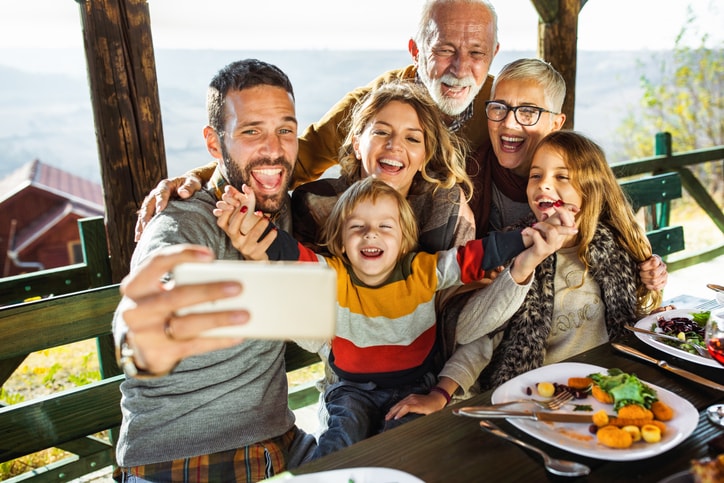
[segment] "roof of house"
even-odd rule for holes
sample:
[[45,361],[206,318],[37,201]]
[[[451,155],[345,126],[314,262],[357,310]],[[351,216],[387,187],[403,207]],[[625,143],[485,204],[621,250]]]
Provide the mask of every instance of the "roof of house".
[[103,213],[104,209],[103,191],[101,185],[74,175],[68,172],[43,163],[36,159],[19,168],[4,178],[0,180],[0,204],[28,186],[33,186],[52,193],[66,199],[75,205],[83,206],[94,211]]
[[8,202],[25,190],[31,188],[49,193],[58,200],[40,216],[25,220],[17,229],[11,228],[7,247],[8,255],[16,258],[36,243],[41,241],[52,230],[64,222],[68,217],[80,218],[103,215],[104,211],[103,194],[101,185],[84,179],[68,172],[43,163],[36,159],[24,165],[0,181],[0,206]]

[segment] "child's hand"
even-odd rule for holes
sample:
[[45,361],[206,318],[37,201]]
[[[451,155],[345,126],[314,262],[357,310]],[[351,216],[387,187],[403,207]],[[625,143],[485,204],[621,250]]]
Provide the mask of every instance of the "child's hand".
[[581,209],[575,205],[570,203],[566,203],[559,199],[553,206],[555,213],[549,216],[544,213],[541,220],[555,225],[573,227],[575,226],[575,216]]
[[648,290],[663,290],[666,284],[668,276],[666,264],[663,261],[660,256],[654,254],[647,260],[639,264],[641,280],[645,285]]
[[222,195],[222,201],[216,202],[216,207],[213,211],[214,215],[218,217],[222,215],[225,210],[229,215],[242,206],[246,206],[248,212],[254,212],[255,204],[255,193],[245,185],[242,185],[242,192],[230,185],[226,185],[224,188],[224,192]]
[[[564,202],[563,200],[558,200],[553,206],[555,213],[551,215],[543,213],[541,221],[531,225],[546,238],[549,231],[556,239],[551,241],[553,246],[560,241],[556,238],[562,235],[567,235],[571,241],[577,232],[575,216],[580,210],[576,205]],[[529,248],[534,242],[531,236],[533,232],[525,230],[522,232],[524,245]],[[562,227],[560,230],[550,230],[546,228],[551,226]]]
[[426,415],[439,410],[445,407],[447,403],[441,395],[436,393],[431,393],[426,395],[420,394],[410,394],[393,406],[388,412],[385,417],[385,421],[401,418],[409,413],[413,413]]
[[227,185],[221,201],[218,201],[213,213],[217,218],[217,224],[229,237],[233,245],[247,260],[264,260],[268,259],[266,251],[277,236],[275,229],[261,239],[270,222],[261,212],[254,212],[255,198],[253,191],[244,185],[241,192],[232,187]]
[[575,227],[551,224],[547,221],[545,222],[538,222],[531,227],[525,228],[522,232],[524,244],[528,247],[516,257],[510,271],[512,277],[518,283],[524,283],[533,273],[538,265],[549,256],[563,246],[565,242],[575,236],[578,231]]

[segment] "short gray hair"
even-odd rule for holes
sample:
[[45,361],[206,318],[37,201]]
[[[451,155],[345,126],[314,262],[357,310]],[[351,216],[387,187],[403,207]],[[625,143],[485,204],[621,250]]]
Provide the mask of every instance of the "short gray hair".
[[496,88],[499,82],[507,80],[532,80],[539,84],[543,89],[547,100],[551,104],[547,107],[557,112],[561,112],[566,93],[566,86],[565,81],[560,73],[549,63],[537,58],[524,58],[513,61],[504,66],[495,78],[491,91],[491,98],[494,98]]

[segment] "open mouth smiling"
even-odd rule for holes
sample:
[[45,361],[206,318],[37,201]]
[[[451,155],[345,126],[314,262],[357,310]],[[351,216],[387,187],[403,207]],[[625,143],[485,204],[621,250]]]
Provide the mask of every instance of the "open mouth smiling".
[[404,164],[398,161],[390,159],[381,159],[377,161],[381,170],[387,172],[399,172],[404,168]]
[[541,200],[537,201],[539,209],[544,210],[546,210],[555,207],[559,207],[564,205],[563,201],[559,199],[554,201],[548,200]]
[[278,188],[282,179],[282,168],[266,168],[262,169],[256,169],[252,170],[252,176],[263,189],[270,190],[274,190]]
[[508,151],[513,151],[520,147],[520,146],[525,140],[524,138],[515,136],[507,136],[503,135],[505,136],[500,136],[501,144],[503,150]]
[[382,255],[384,251],[378,248],[365,248],[360,250],[361,255],[366,258],[376,258],[382,256]]
[[443,88],[445,89],[444,95],[452,97],[461,96],[466,94],[470,86],[462,85],[453,85],[442,83]]

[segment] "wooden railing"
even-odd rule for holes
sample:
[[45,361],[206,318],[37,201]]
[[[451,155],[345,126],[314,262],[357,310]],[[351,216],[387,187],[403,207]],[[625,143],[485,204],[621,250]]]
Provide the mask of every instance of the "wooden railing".
[[79,230],[84,259],[83,263],[22,275],[0,278],[0,306],[20,303],[30,299],[43,298],[53,295],[60,295],[112,284],[107,242],[106,229],[102,217],[85,218],[78,221]]
[[[76,388],[58,392],[0,408],[0,463],[53,447],[62,449],[74,455],[14,478],[9,481],[25,481],[32,476],[33,481],[53,481],[75,478],[113,464],[115,432],[121,421],[119,384],[123,381],[113,356],[100,348],[101,380]],[[75,342],[94,338],[110,343],[112,316],[120,298],[117,284],[0,308],[0,326],[6,342],[0,346],[0,366],[3,370],[3,384],[19,364],[31,353]],[[109,440],[98,438],[93,434],[111,429]]]
[[[114,463],[113,443],[120,420],[120,393],[118,387],[123,378],[116,363],[111,328],[112,317],[120,298],[118,286],[112,284],[104,221],[101,216],[78,221],[85,263],[0,279],[0,329],[4,336],[4,343],[0,345],[0,386],[6,382],[31,353],[89,339],[96,339],[101,380],[73,389],[59,392],[11,405],[2,405],[0,411],[0,463],[56,446],[74,455],[41,468],[37,468],[7,481],[52,481],[73,479]],[[92,435],[110,429],[108,441]]]
[[[0,387],[4,384],[31,353],[71,343],[95,338],[98,342],[98,349],[101,380],[75,388],[11,405],[0,405],[0,462],[8,461],[49,448],[61,448],[73,455],[64,459],[7,480],[12,483],[31,480],[35,482],[66,481],[114,464],[114,444],[117,428],[121,424],[120,385],[124,379],[116,364],[111,330],[113,315],[121,297],[118,285],[110,283],[109,270],[101,266],[107,263],[106,237],[103,218],[79,220],[86,262],[65,268],[0,279],[1,300],[4,306],[0,306],[0,330],[4,336],[0,348]],[[286,354],[286,368],[288,372],[319,362],[319,357],[289,342]],[[317,402],[319,393],[313,383],[291,389],[289,396],[290,408],[295,409]],[[7,305],[6,301],[18,299],[20,293],[22,299],[44,297],[39,300]],[[109,440],[98,438],[95,434],[109,429]],[[91,263],[89,253],[95,253],[95,261]]]
[[[683,188],[703,210],[713,222],[720,232],[724,234],[724,213],[701,182],[688,167],[704,163],[715,162],[724,162],[724,146],[720,146],[681,153],[672,153],[671,137],[669,133],[657,133],[655,149],[656,155],[652,157],[618,163],[611,166],[617,177],[621,179],[643,175],[650,175],[671,172],[677,173],[680,177]],[[689,254],[673,260],[667,260],[668,271],[673,271],[709,261],[724,254],[724,243]],[[667,226],[670,209],[668,201],[662,201],[660,208],[661,215],[658,220],[652,220],[651,223],[659,223]],[[649,225],[646,230],[651,230],[653,225]]]
[[646,233],[654,253],[665,257],[673,253],[680,251],[685,248],[683,226],[669,226],[669,205],[670,201],[681,197],[681,179],[677,173],[667,173],[626,181],[621,181],[621,186],[631,202],[634,210],[645,210],[646,228]]

